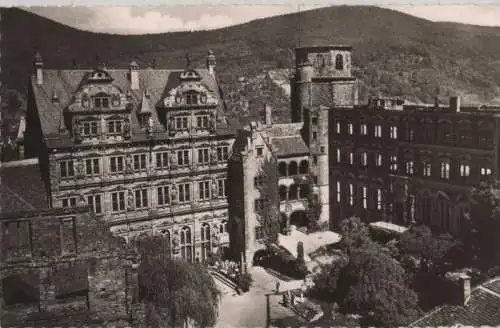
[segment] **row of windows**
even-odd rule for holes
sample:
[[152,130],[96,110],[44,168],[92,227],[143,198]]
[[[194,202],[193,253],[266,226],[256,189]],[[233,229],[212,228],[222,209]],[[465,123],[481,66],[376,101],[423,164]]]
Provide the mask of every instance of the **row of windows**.
[[[113,192],[110,194],[111,200],[111,212],[122,212],[127,210],[127,207],[137,209],[146,209],[150,207],[150,190],[147,188],[136,189],[130,194],[124,191]],[[156,188],[157,203],[160,207],[169,205],[173,202],[183,203],[192,202],[193,196],[192,183],[185,183],[176,185],[160,186]],[[215,182],[207,181],[198,182],[197,200],[209,200],[213,198],[222,198],[227,197],[227,179],[217,179]],[[87,198],[87,203],[93,211],[98,214],[102,214],[104,210],[103,207],[103,195],[89,195]],[[62,207],[73,207],[77,205],[77,197],[73,196],[61,199]]]
[[[439,163],[440,175],[440,179],[449,179],[450,177],[451,166],[450,161],[442,161]],[[471,165],[467,162],[457,163],[456,167],[459,177],[469,177],[471,173]],[[421,168],[421,174],[426,177],[432,177],[432,163],[428,160],[420,160]],[[404,164],[404,173],[408,176],[413,176],[415,173],[415,162],[411,160],[407,160]],[[392,154],[389,158],[389,171],[392,173],[398,173],[398,157]],[[368,152],[361,152],[359,155],[359,163],[363,166],[368,166]],[[481,177],[486,177],[492,174],[491,168],[487,166],[483,166],[479,168],[479,173]],[[380,167],[383,165],[383,156],[379,153],[374,153],[374,160],[375,166]],[[347,152],[345,158],[347,162],[346,164],[353,165],[355,164],[355,154],[352,152]],[[336,151],[335,159],[337,163],[342,163],[342,155],[341,150],[337,148]]]
[[179,104],[183,103],[183,102],[188,105],[196,105],[200,103],[202,104],[206,104],[207,102],[207,95],[204,93],[198,93],[191,91],[187,91],[189,92],[184,93],[184,95],[178,94],[175,98],[176,103]]
[[85,94],[82,98],[82,107],[87,108],[92,104],[94,109],[106,109],[110,108],[110,104],[115,107],[117,107],[121,105],[120,95],[113,95],[111,96],[102,92],[95,95],[96,96],[89,97]]
[[[81,123],[80,131],[82,136],[90,137],[91,136],[96,136],[99,134],[100,126],[100,121],[86,121]],[[107,122],[107,133],[112,134],[119,134],[123,133],[124,129],[123,130],[125,123],[120,120],[111,120]]]
[[[135,171],[142,171],[147,169],[147,158],[146,154],[136,154],[131,156],[129,162],[127,162],[127,157],[121,155],[109,157],[109,169],[111,173],[124,173],[126,166]],[[191,163],[191,150],[178,150],[174,159],[173,153],[165,152],[156,153],[156,168],[167,168],[170,166],[189,166]],[[217,147],[215,151],[211,152],[210,148],[198,149],[198,164],[207,165],[211,162],[223,162],[228,159],[229,149],[226,145],[221,147]],[[99,175],[101,171],[99,158],[90,158],[84,160],[81,174],[88,175]],[[76,173],[74,161],[70,160],[64,160],[59,162],[60,176],[64,178],[74,177]]]
[[[377,125],[373,125],[373,136],[377,138],[382,138],[382,125],[376,124]],[[398,127],[396,126],[390,126],[389,129],[389,135],[391,139],[398,139]],[[359,131],[362,136],[368,136],[368,125],[366,124],[361,124],[360,127]],[[349,135],[354,135],[355,133],[354,128],[354,124],[348,122],[347,127],[347,131]],[[340,122],[336,122],[335,128],[336,134],[341,134],[342,132],[342,126]]]
[[[381,188],[374,189],[370,189],[366,186],[361,186],[361,192],[357,201],[360,201],[363,209],[368,209],[369,203],[369,199],[373,199],[374,207],[378,210],[383,210],[383,193]],[[347,193],[347,203],[351,206],[355,206],[356,202],[356,195],[355,186],[352,182],[348,184],[343,188],[340,181],[337,181],[335,185],[336,198],[336,202],[340,204],[343,200],[343,193]]]
[[[189,130],[190,126],[190,116],[178,116],[176,117],[171,119],[172,124],[174,124],[170,127],[172,128],[179,131],[185,130]],[[208,115],[196,115],[195,118],[194,122],[196,123],[194,127],[197,128],[201,129],[205,129],[210,127],[210,116]]]

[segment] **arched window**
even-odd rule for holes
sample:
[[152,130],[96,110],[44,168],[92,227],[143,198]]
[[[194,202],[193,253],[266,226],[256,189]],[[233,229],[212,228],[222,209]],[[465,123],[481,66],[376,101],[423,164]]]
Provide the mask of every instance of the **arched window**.
[[335,58],[335,69],[338,70],[343,70],[344,68],[344,60],[342,55],[341,54],[337,54]]
[[298,197],[298,189],[297,185],[291,185],[289,189],[289,200],[296,200]]
[[284,162],[280,162],[279,165],[279,171],[280,177],[286,177],[287,175],[287,164]]
[[167,248],[168,246],[168,254],[170,254],[172,253],[171,240],[171,236],[169,230],[165,229],[161,229],[163,230],[160,230],[160,234],[164,239],[165,237],[166,243]]
[[183,258],[189,262],[192,262],[193,257],[192,238],[191,229],[188,227],[183,227],[181,231],[180,232],[180,244],[181,254]]
[[308,160],[303,160],[300,162],[299,169],[299,173],[302,174],[307,174],[309,170]]
[[293,161],[289,163],[288,168],[288,174],[291,175],[296,175],[298,172],[298,167],[297,162]]
[[304,199],[308,197],[309,193],[309,185],[305,184],[301,184],[303,185],[300,185],[299,196],[300,199]]
[[201,260],[205,262],[208,258],[210,254],[211,250],[211,232],[210,225],[207,223],[203,223],[201,227]]
[[280,202],[281,201],[285,201],[287,198],[287,190],[286,186],[283,186],[283,185],[279,187]]
[[227,220],[223,220],[220,225],[220,231],[221,235],[223,233],[227,233],[228,231],[228,222]]

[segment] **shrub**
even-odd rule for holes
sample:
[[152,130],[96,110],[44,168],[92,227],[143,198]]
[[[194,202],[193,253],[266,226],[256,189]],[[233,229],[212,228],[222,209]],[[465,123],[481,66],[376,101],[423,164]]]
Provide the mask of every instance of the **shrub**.
[[237,283],[239,288],[244,292],[250,291],[249,290],[250,288],[253,281],[253,280],[250,273],[244,273],[238,277],[238,279]]

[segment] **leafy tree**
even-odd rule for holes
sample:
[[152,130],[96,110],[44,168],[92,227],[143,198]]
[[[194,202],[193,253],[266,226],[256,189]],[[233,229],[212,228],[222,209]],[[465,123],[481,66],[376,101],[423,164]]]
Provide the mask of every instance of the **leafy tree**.
[[280,220],[281,216],[279,206],[280,202],[278,188],[279,173],[276,159],[272,156],[271,156],[263,160],[259,173],[263,180],[263,184],[259,188],[260,194],[260,198],[265,201],[265,205],[260,217],[260,223],[263,228],[264,240],[269,243],[277,241],[280,228]]
[[350,254],[350,250],[355,248],[360,247],[368,243],[374,243],[370,238],[369,230],[365,223],[362,222],[360,218],[356,217],[351,217],[341,221],[340,227],[342,238],[341,244],[346,252]]
[[480,267],[485,270],[489,269],[500,264],[500,241],[498,237],[500,233],[500,182],[496,181],[483,182],[477,187],[472,189],[471,197],[470,221],[465,225],[463,233],[464,240],[469,247],[468,252],[472,260],[478,259]]
[[171,258],[168,248],[168,241],[161,237],[148,237],[138,242],[137,246],[142,256],[139,268],[139,278],[140,296],[145,304],[146,312],[146,320],[145,324],[149,327],[182,327],[186,325],[197,327],[213,326],[217,320],[220,294],[213,279],[204,266],[200,264],[189,263],[183,260]]

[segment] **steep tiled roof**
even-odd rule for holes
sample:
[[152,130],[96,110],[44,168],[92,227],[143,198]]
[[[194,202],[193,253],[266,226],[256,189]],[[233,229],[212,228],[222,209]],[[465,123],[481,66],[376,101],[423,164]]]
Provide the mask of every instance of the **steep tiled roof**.
[[301,136],[293,136],[289,137],[272,138],[271,141],[272,150],[275,155],[279,157],[281,156],[294,155],[301,155],[309,153],[309,149],[305,143]]
[[410,325],[410,327],[448,326],[458,325],[459,324],[467,326],[479,326],[483,325],[494,326],[500,324],[500,296],[497,292],[500,285],[500,278],[496,278],[473,289],[469,299],[465,306],[453,305],[444,305],[436,308],[421,318]]
[[[33,75],[31,83],[39,114],[42,131],[45,137],[58,137],[58,129],[63,109],[71,103],[74,94],[93,70],[57,70],[43,69],[43,82],[40,86]],[[147,91],[149,104],[154,108],[166,97],[169,91],[179,85],[179,78],[183,70],[152,69],[138,69],[140,90],[131,90],[127,69],[106,69],[113,80],[112,84],[117,87],[123,92],[130,95],[135,106],[135,112],[139,109],[143,99],[143,93]],[[201,81],[219,100],[219,111],[222,115],[224,111],[222,96],[215,77],[206,69],[195,69],[201,77]],[[155,131],[164,131],[159,121],[156,109],[152,111],[153,119],[155,123]],[[229,129],[228,124],[221,120],[218,124],[218,130],[224,133],[224,128]],[[133,118],[137,115],[132,115],[132,130],[139,130],[138,121]],[[53,102],[53,93],[58,95],[59,102]]]
[[1,179],[0,190],[0,212],[14,212],[46,208],[48,207],[45,188],[42,180],[38,163],[31,160],[8,162],[3,164],[4,166],[0,168],[0,175]]

